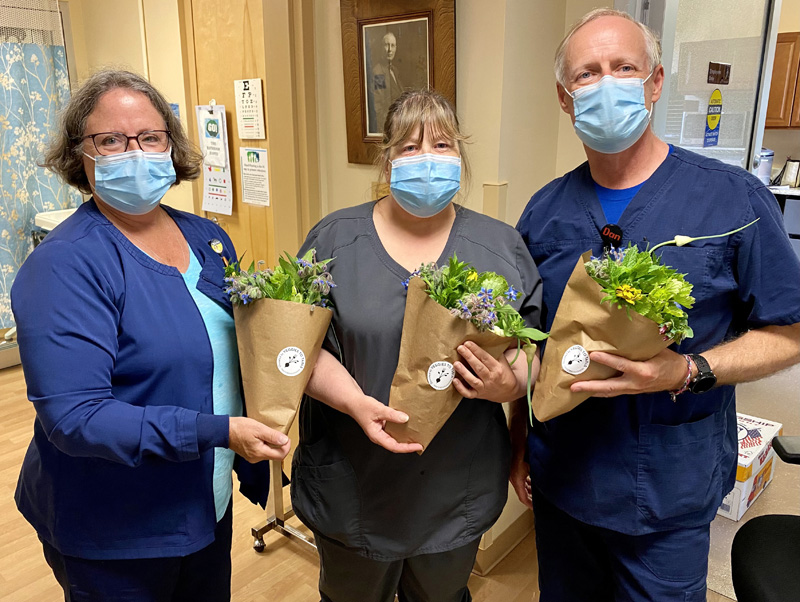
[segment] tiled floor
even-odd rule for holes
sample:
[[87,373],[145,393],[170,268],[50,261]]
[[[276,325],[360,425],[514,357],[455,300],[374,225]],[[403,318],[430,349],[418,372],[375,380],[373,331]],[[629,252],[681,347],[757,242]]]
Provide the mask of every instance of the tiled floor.
[[[776,472],[772,482],[738,523],[718,516],[711,527],[711,551],[709,561],[709,589],[735,600],[730,575],[730,548],[734,535],[744,522],[756,516],[775,513],[800,514],[800,467],[787,465],[778,461],[775,468]],[[737,408],[739,412],[781,422],[784,426],[784,435],[800,435],[800,365],[758,382],[737,386]],[[716,602],[709,593],[709,602]],[[718,598],[721,602],[727,598]]]

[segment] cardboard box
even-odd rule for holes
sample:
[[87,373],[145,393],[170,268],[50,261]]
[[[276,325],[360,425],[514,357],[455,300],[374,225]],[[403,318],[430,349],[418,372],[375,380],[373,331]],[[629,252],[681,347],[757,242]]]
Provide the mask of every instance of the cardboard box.
[[738,463],[736,481],[745,483],[754,473],[758,473],[768,460],[772,449],[772,439],[776,436],[782,434],[782,424],[740,413],[737,413],[738,433]]
[[734,487],[723,500],[717,514],[733,520],[738,521],[764,490],[772,479],[774,474],[774,463],[775,453],[771,446],[766,458],[759,471],[744,482],[737,481]]

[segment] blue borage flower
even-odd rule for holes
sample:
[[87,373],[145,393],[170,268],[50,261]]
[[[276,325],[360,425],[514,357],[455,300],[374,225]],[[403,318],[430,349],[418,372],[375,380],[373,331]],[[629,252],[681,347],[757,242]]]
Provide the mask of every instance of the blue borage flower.
[[[499,336],[517,339],[517,354],[510,363],[515,363],[524,345],[528,364],[528,376],[527,395],[530,403],[532,380],[532,363],[536,346],[535,341],[543,340],[548,335],[534,328],[528,327],[521,315],[508,303],[518,298],[520,291],[508,283],[503,276],[493,272],[479,272],[468,263],[458,261],[457,257],[453,255],[445,266],[439,267],[432,263],[423,265],[410,276],[422,279],[426,286],[426,292],[435,302],[449,310],[452,316],[469,321],[481,332],[491,332]],[[410,278],[402,281],[404,288],[408,289]]]
[[[324,307],[330,307],[329,295],[336,286],[326,266],[332,259],[317,261],[315,250],[311,249],[303,257],[297,258],[287,253],[279,259],[279,265],[273,269],[258,269],[254,262],[247,270],[241,270],[238,263],[233,263],[226,266],[224,283],[228,285],[225,289],[233,304],[247,305],[259,299],[268,298],[302,303]],[[263,262],[259,262],[259,268]]]
[[405,278],[407,279],[401,281],[404,288],[407,292],[410,281],[410,278],[417,276],[420,274],[420,270],[415,270],[410,274],[409,278]]
[[419,277],[426,283],[428,294],[438,303],[448,309],[453,316],[470,321],[481,331],[492,331],[501,336],[524,338],[526,343],[541,339],[547,336],[537,330],[528,328],[521,316],[508,302],[519,299],[520,291],[508,283],[504,277],[494,272],[479,272],[465,262],[460,262],[454,255],[446,266],[440,267],[433,263],[423,264],[406,279],[401,281],[407,291],[411,277]]

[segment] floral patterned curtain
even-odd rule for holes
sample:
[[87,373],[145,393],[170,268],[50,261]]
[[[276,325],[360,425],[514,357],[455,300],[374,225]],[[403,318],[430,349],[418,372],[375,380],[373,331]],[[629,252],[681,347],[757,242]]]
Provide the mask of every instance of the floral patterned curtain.
[[40,167],[47,142],[57,123],[58,113],[70,96],[65,49],[62,41],[61,24],[56,0],[0,0],[0,328],[14,326],[9,295],[15,275],[33,247],[31,234],[36,213],[74,207],[81,203],[81,194],[61,183],[52,173]]

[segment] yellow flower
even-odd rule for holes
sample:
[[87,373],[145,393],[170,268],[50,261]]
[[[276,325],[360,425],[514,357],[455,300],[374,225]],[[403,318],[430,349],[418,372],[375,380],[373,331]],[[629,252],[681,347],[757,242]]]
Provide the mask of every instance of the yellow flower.
[[468,274],[466,280],[468,283],[475,282],[478,280],[478,275],[477,271],[473,270],[471,270]]
[[627,302],[632,305],[636,302],[635,301],[642,298],[642,294],[641,290],[630,286],[631,285],[622,285],[615,290],[617,298]]

